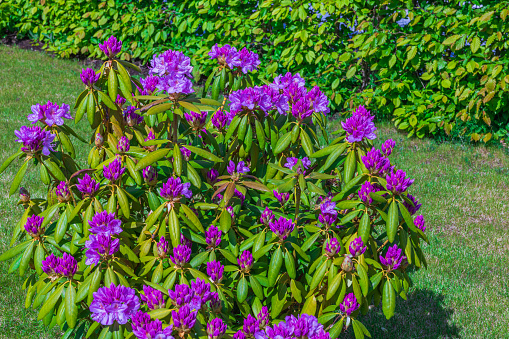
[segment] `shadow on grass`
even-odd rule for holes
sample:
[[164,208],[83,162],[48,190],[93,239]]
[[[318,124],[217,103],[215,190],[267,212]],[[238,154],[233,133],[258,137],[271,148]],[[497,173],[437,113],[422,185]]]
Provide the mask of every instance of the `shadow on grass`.
[[[383,314],[381,306],[373,309],[364,316],[359,317],[359,321],[363,323],[370,332],[372,337],[378,339],[383,338],[392,339],[396,338],[421,339],[456,338],[460,338],[460,328],[452,323],[453,310],[444,306],[444,296],[428,290],[415,290],[408,295],[408,299],[405,301],[399,298],[394,317],[388,321]],[[346,338],[350,339],[355,337],[353,333],[353,329],[349,328]]]

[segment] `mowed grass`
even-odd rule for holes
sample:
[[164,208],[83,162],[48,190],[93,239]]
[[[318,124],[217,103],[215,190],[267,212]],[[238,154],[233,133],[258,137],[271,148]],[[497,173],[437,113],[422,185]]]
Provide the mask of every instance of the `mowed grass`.
[[[432,140],[408,139],[385,122],[378,126],[378,145],[387,138],[393,138],[398,143],[390,160],[416,180],[410,191],[423,203],[420,212],[426,217],[430,244],[424,246],[430,268],[411,273],[414,285],[407,301],[399,299],[395,317],[387,321],[378,307],[361,319],[375,338],[509,338],[509,235],[509,196],[507,192],[509,185],[509,156],[505,150],[494,147],[490,148],[452,143],[438,143]],[[13,131],[26,122],[31,105],[49,100],[71,104],[83,88],[79,78],[81,66],[78,62],[55,59],[41,53],[0,46],[0,117],[2,121],[0,128],[0,162],[9,156],[18,146],[14,141]],[[24,309],[25,292],[21,288],[24,278],[13,274],[7,275],[8,263],[0,263],[0,338],[59,338],[58,328],[47,330],[36,319],[36,311]],[[15,164],[0,176],[0,252],[4,252],[8,247],[14,225],[22,213],[22,208],[15,206],[17,196],[8,197],[9,187],[19,164]],[[44,188],[39,185],[38,173],[31,171],[23,183],[35,197],[44,197]],[[84,136],[87,129],[84,124],[77,128]],[[89,147],[83,146],[78,153],[84,155]],[[337,128],[338,121],[330,123],[330,130]]]

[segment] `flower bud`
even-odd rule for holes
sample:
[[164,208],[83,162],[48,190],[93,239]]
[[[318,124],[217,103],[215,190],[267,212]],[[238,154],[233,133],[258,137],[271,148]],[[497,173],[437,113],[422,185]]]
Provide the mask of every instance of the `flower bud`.
[[351,272],[353,269],[353,263],[351,257],[348,255],[346,255],[344,260],[341,265],[342,270],[346,272]]
[[101,148],[103,146],[104,142],[104,140],[101,134],[99,133],[97,133],[95,139],[95,144],[97,148]]
[[128,152],[130,148],[130,142],[128,138],[124,136],[122,136],[118,142],[117,147],[118,152],[123,153]]
[[350,243],[349,248],[350,254],[354,257],[360,256],[361,255],[365,252],[366,248],[364,245],[364,244],[361,237],[359,237],[355,239]]
[[253,257],[250,251],[246,250],[241,254],[240,258],[237,259],[238,261],[239,266],[242,272],[247,273],[248,273],[253,264]]
[[68,187],[67,183],[63,181],[61,181],[59,185],[57,187],[55,192],[58,200],[60,203],[64,203],[70,201],[72,197]]
[[30,201],[30,195],[29,191],[25,188],[24,187],[20,187],[19,193],[20,201],[24,203],[26,203]]
[[158,176],[157,171],[154,167],[150,166],[145,167],[142,172],[145,183],[146,183],[151,186],[153,186],[157,184],[157,178]]

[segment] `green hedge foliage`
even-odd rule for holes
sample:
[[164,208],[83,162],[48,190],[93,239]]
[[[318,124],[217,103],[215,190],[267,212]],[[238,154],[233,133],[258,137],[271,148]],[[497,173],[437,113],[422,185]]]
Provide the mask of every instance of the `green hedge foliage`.
[[380,116],[392,118],[398,128],[407,132],[409,136],[442,133],[467,136],[476,141],[503,138],[508,134],[507,85],[509,81],[507,55],[507,19],[509,1],[473,0],[430,1],[410,0],[299,0],[295,1],[221,0],[118,1],[76,0],[0,0],[0,31],[15,31],[43,42],[48,50],[64,57],[80,54],[100,58],[97,43],[114,32],[124,41],[124,52],[121,57],[129,61],[130,55],[147,63],[153,55],[169,48],[183,51],[194,56],[195,77],[210,73],[213,65],[206,54],[214,44],[232,43],[240,48],[246,46],[259,53],[265,68],[255,75],[261,80],[272,79],[274,73],[297,72],[326,90],[332,102],[332,111],[342,112],[363,102]]

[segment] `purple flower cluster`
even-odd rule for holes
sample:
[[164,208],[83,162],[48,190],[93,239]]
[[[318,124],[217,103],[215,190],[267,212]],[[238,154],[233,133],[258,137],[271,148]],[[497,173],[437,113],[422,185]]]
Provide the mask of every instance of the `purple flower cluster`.
[[89,307],[92,314],[92,319],[102,325],[107,326],[112,325],[115,321],[119,324],[126,324],[131,317],[133,317],[140,307],[140,302],[138,297],[137,297],[134,289],[120,285],[116,286],[112,282],[109,287],[102,287],[98,289],[98,291],[93,293],[93,300]]
[[170,255],[170,258],[173,263],[178,267],[182,267],[187,263],[189,262],[191,254],[192,251],[190,247],[186,246],[187,245],[180,244],[173,248],[173,256]]
[[162,187],[159,191],[160,195],[164,198],[171,201],[177,201],[184,197],[189,199],[192,197],[192,193],[190,189],[190,183],[183,183],[179,177],[175,178],[176,177],[171,177],[164,183]]
[[218,110],[212,115],[211,120],[212,124],[217,130],[222,131],[227,124],[229,125],[230,121],[231,121],[228,117],[222,110]]
[[348,293],[344,298],[341,304],[340,303],[340,308],[341,312],[342,312],[348,316],[349,316],[359,308],[359,305],[355,296],[354,293]]
[[407,198],[412,202],[410,203],[406,200],[404,200],[403,204],[407,209],[411,215],[413,215],[417,213],[421,206],[421,205],[417,199],[413,196],[409,194],[408,193]]
[[415,226],[423,232],[426,230],[425,221],[423,216],[421,215],[415,217],[414,222]]
[[91,221],[89,221],[89,231],[93,234],[99,234],[112,235],[119,234],[123,231],[121,227],[121,220],[115,219],[115,215],[113,213],[109,214],[107,211],[103,211],[97,213],[93,216]]
[[116,39],[114,36],[110,36],[104,43],[100,44],[99,43],[99,47],[108,58],[111,59],[114,57],[121,51],[122,47],[122,43],[121,41]]
[[232,160],[230,160],[228,165],[227,168],[228,173],[233,176],[234,175],[239,176],[237,175],[248,173],[250,169],[249,169],[248,165],[247,167],[244,161],[239,161],[236,167],[235,164]]
[[135,112],[139,109],[133,106],[128,106],[123,112],[123,117],[126,124],[131,127],[141,124],[144,120],[143,116],[140,115]]
[[143,288],[143,294],[140,294],[141,300],[147,304],[148,309],[153,310],[163,308],[165,304],[164,297],[162,292],[153,288],[149,286],[144,285]]
[[117,146],[117,151],[120,153],[124,153],[129,151],[130,149],[130,143],[129,139],[125,136],[122,136],[119,140]]
[[208,339],[220,339],[225,334],[227,327],[227,326],[223,321],[222,319],[218,318],[214,318],[214,319],[207,323],[207,329]]
[[379,149],[374,149],[368,151],[366,155],[361,158],[363,163],[368,171],[373,175],[384,175],[390,172],[393,168],[390,163],[389,159],[383,156]]
[[367,181],[362,184],[360,189],[358,193],[359,197],[364,203],[369,205],[373,203],[373,200],[369,193],[371,193],[377,192],[383,189],[378,185]]
[[219,261],[212,261],[207,263],[207,273],[213,283],[218,284],[223,280],[224,267]]
[[258,331],[255,335],[255,339],[290,339],[297,338],[320,339],[330,339],[329,335],[318,321],[316,317],[307,314],[303,314],[298,317],[291,315],[286,317],[284,321],[272,326],[273,327],[268,326],[263,330]]
[[382,265],[386,266],[388,270],[397,270],[401,265],[402,261],[405,257],[402,253],[402,249],[398,248],[396,244],[391,247],[389,247],[384,258],[381,254],[379,257],[382,264]]
[[172,317],[175,329],[179,332],[179,336],[182,338],[188,333],[189,333],[194,326],[196,322],[197,315],[197,311],[192,309],[189,305],[184,305],[177,310],[172,311]]
[[258,54],[250,51],[244,48],[238,52],[236,48],[229,45],[228,44],[220,47],[216,43],[208,54],[211,59],[217,59],[219,63],[224,66],[227,66],[231,69],[239,69],[245,74],[249,72],[257,69],[260,64]]
[[168,252],[169,248],[169,244],[167,240],[166,240],[164,236],[161,236],[159,241],[157,244],[157,248],[158,254],[160,258],[165,258]]
[[394,172],[390,173],[386,176],[387,186],[387,190],[391,191],[396,194],[400,194],[404,192],[413,184],[414,180],[406,177],[406,172],[400,169],[399,169]]
[[[286,159],[286,162],[284,166],[285,167],[289,169],[294,169],[294,167],[298,165],[299,161],[302,165],[301,167],[300,165],[296,168],[297,173],[303,174],[307,168],[308,169],[311,165],[311,162],[308,157],[304,157],[301,159],[299,159],[295,157],[290,157]],[[305,168],[303,170],[302,166],[303,167]]]
[[284,75],[279,75],[275,78],[273,83],[269,85],[275,89],[279,91],[283,91],[290,87],[290,85],[295,85],[300,88],[305,86],[305,80],[301,77],[299,73],[294,74],[293,76],[290,72],[288,72]]
[[33,237],[37,237],[44,233],[44,229],[42,225],[44,218],[36,215],[32,215],[31,217],[28,217],[24,227],[27,233]]
[[267,207],[266,207],[262,214],[260,218],[260,223],[261,223],[266,226],[268,226],[270,222],[272,222],[275,218],[275,216],[273,212]]
[[190,306],[191,310],[200,310],[203,302],[204,304],[207,300],[203,301],[201,296],[192,288],[185,284],[178,284],[174,286],[174,290],[169,290],[169,297],[172,303],[175,307],[179,308],[185,305]]
[[336,209],[336,204],[332,201],[330,197],[329,198],[323,199],[323,200],[320,205],[320,212],[321,212],[318,218],[319,222],[327,227],[330,227],[336,222],[337,218],[338,212]]
[[54,152],[54,146],[53,142],[56,136],[50,132],[45,130],[38,126],[33,126],[29,127],[25,126],[20,126],[22,127],[14,132],[18,139],[16,141],[23,144],[22,151],[23,151],[29,154],[33,154],[41,150],[43,155],[49,156],[50,152]]
[[206,238],[206,242],[209,248],[213,248],[218,247],[221,241],[222,231],[212,224],[205,233]]
[[338,253],[341,248],[341,246],[337,238],[331,238],[326,244],[325,251],[328,257],[332,258],[333,257]]
[[295,224],[293,223],[292,219],[287,219],[281,216],[280,218],[269,223],[269,226],[272,231],[280,238],[280,241],[284,241],[294,229],[295,228]]
[[89,68],[85,68],[87,69],[83,69],[80,75],[80,77],[82,81],[87,87],[92,88],[94,83],[98,81],[100,77],[100,73],[96,73],[93,69]]
[[391,154],[395,146],[395,141],[392,139],[388,139],[382,144],[381,149],[382,153],[386,156],[392,155]]
[[101,258],[107,259],[119,250],[119,239],[114,239],[108,234],[104,234],[100,233],[96,235],[92,234],[89,236],[89,240],[85,242],[85,246],[87,250],[85,254],[87,258],[86,261],[86,265],[98,264]]
[[140,92],[141,95],[151,95],[156,90],[157,86],[159,83],[159,77],[155,76],[148,76],[140,79],[140,82],[143,87],[143,88]]
[[350,254],[354,257],[357,257],[363,254],[366,250],[367,249],[361,237],[358,237],[351,241],[349,245],[349,250]]
[[57,187],[56,188],[55,193],[59,202],[64,203],[69,201],[73,198],[69,190],[69,187],[65,181],[61,181]]
[[194,92],[191,80],[193,67],[191,64],[190,58],[178,51],[168,50],[159,55],[154,55],[151,65],[150,74],[159,76],[159,80],[156,88],[169,94],[189,94]]
[[82,179],[78,178],[78,183],[76,186],[81,193],[82,193],[84,197],[91,197],[99,190],[100,186],[100,184],[93,179],[92,179],[88,173],[86,173],[83,177]]
[[47,104],[36,104],[31,107],[32,113],[26,117],[30,121],[34,124],[40,121],[44,124],[50,126],[55,125],[60,126],[64,124],[64,119],[72,119],[72,116],[69,114],[70,106],[64,103],[60,106],[49,101],[48,100]]
[[235,112],[235,114],[241,111],[249,111],[260,110],[264,112],[267,112],[272,109],[272,103],[269,96],[263,92],[262,87],[255,86],[257,87],[250,87],[232,92],[229,97],[230,102],[231,100],[230,106],[231,112]]
[[280,203],[282,205],[284,205],[288,200],[290,196],[290,193],[280,193],[276,190],[273,190],[273,193],[275,197]]
[[117,156],[115,159],[106,166],[104,166],[103,171],[103,176],[107,179],[112,182],[119,180],[124,173],[126,169],[126,168],[122,167],[121,159]]
[[57,258],[54,254],[50,254],[46,259],[42,261],[42,269],[49,277],[53,278],[57,278],[61,276],[72,278],[76,272],[78,267],[76,259],[71,255],[67,253],[64,253],[62,258]]
[[126,100],[126,99],[119,94],[117,94],[117,97],[115,101],[115,104],[119,106],[120,107],[121,107],[125,104]]
[[202,112],[195,112],[191,111],[188,113],[184,113],[185,118],[186,120],[192,128],[194,131],[202,130],[204,126],[206,123],[207,116],[207,112],[206,111]]
[[237,260],[240,268],[242,272],[247,273],[248,273],[253,264],[253,256],[250,251],[246,250],[240,255],[240,256]]
[[217,178],[219,175],[218,171],[216,169],[212,168],[212,169],[208,171],[206,175],[207,179],[208,180],[210,184],[212,184],[216,183],[217,179]]
[[352,117],[348,118],[345,122],[342,122],[342,126],[345,131],[347,135],[346,140],[351,143],[356,142],[360,142],[365,138],[371,140],[376,139],[375,131],[377,130],[373,121],[375,116],[371,116],[370,112],[366,110],[364,106],[361,105],[354,111]]
[[157,169],[151,166],[147,166],[142,170],[142,174],[145,182],[146,183],[151,186],[155,186],[157,184],[157,180],[158,176]]
[[132,318],[132,324],[133,334],[139,339],[175,339],[172,335],[173,325],[167,326],[163,330],[162,323],[158,318],[152,321],[150,315],[147,314],[139,310]]

